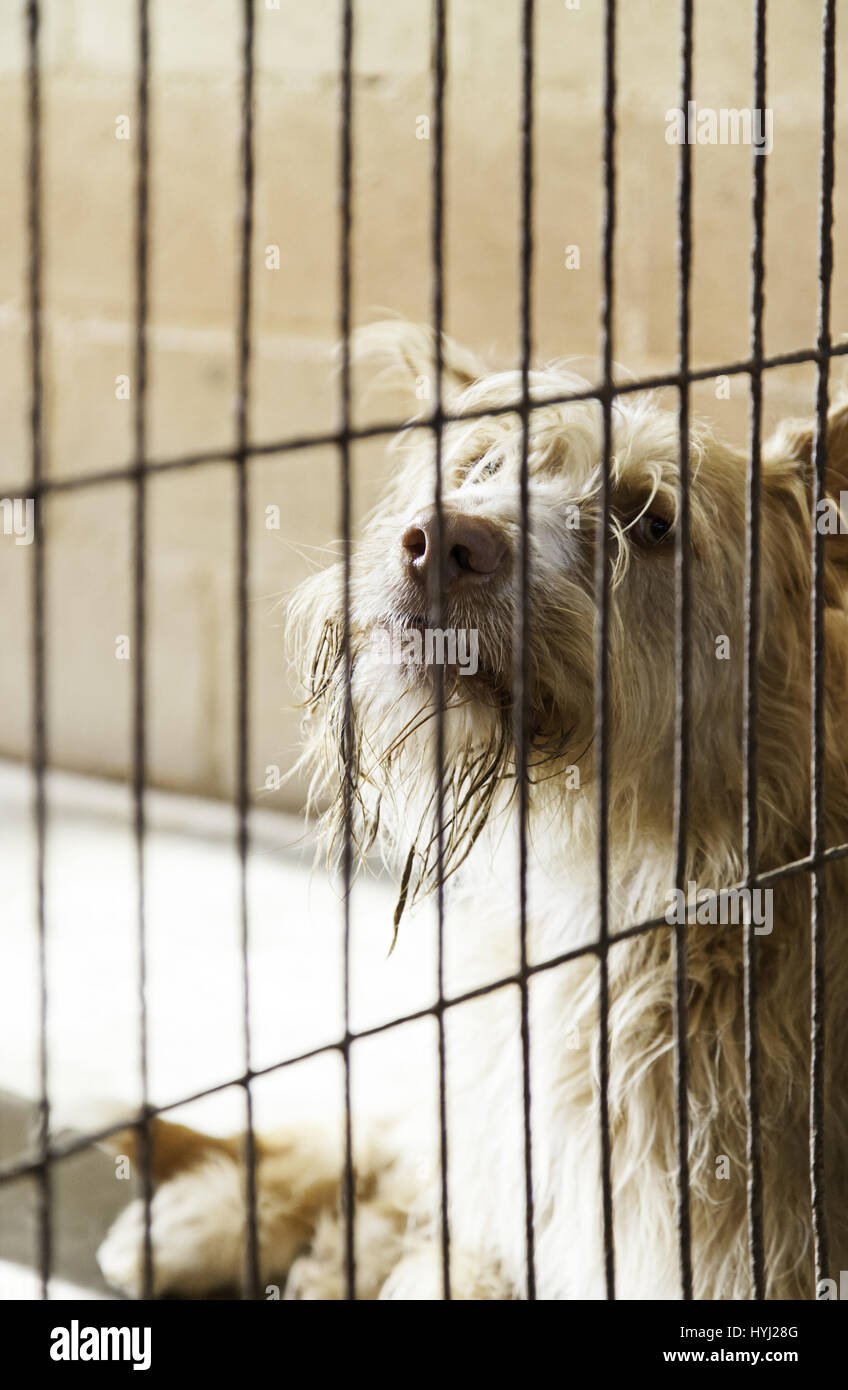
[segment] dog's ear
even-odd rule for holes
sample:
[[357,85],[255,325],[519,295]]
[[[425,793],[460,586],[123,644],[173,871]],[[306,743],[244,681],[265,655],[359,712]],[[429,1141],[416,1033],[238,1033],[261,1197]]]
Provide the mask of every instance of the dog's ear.
[[[833,406],[828,415],[826,455],[826,484],[827,500],[823,503],[816,521],[828,539],[829,557],[835,563],[848,566],[848,397]],[[813,487],[813,460],[815,429],[813,422],[789,419],[782,422],[763,450],[764,483],[779,487],[800,476],[805,488],[808,506]]]
[[[355,364],[366,363],[377,368],[375,381],[388,386],[397,385],[413,389],[417,399],[425,403],[434,399],[433,381],[435,366],[435,336],[431,328],[401,319],[374,322],[357,330],[352,336],[352,359]],[[445,400],[454,397],[486,373],[486,366],[472,354],[442,334],[442,389]]]

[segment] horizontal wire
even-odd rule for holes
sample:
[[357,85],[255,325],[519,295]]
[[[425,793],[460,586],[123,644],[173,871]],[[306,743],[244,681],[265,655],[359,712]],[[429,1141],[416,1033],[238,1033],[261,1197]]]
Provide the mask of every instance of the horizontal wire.
[[[580,390],[530,398],[530,412],[549,407],[593,400],[601,401],[644,391],[674,388],[719,377],[746,374],[794,365],[817,364],[848,354],[848,342],[832,345],[827,352],[805,349],[779,354],[757,361],[750,358],[727,364],[667,373],[612,384],[609,392],[604,384]],[[379,422],[365,426],[319,433],[307,433],[273,441],[252,443],[243,450],[236,446],[206,450],[159,460],[148,460],[142,471],[147,474],[158,474],[212,464],[237,462],[243,455],[256,458],[317,448],[339,446],[345,440],[351,442],[398,435],[420,430],[433,431],[438,422],[432,415],[425,415],[402,421]],[[136,480],[140,471],[136,463],[67,477],[44,478],[37,482],[22,480],[0,488],[0,497],[20,495],[23,486],[33,498],[46,493],[65,492],[105,484]],[[518,398],[512,402],[453,413],[444,412],[440,419],[443,424],[463,423],[509,414],[521,415],[522,401]]]
[[[348,1034],[345,1039],[334,1040],[199,1090],[191,1094],[149,1109],[152,1118],[236,1087],[243,1087],[253,1080],[334,1052],[342,1053],[355,1041],[376,1036],[398,1027],[436,1016],[442,1011],[489,995],[501,989],[520,986],[522,975],[520,970],[428,1006]],[[138,1113],[51,1147],[45,1158],[22,1158],[0,1167],[0,1186],[37,1173],[54,1161],[72,1156],[125,1130],[139,1127]],[[808,856],[757,874],[744,881],[716,890],[712,894],[738,892],[748,888],[765,887],[805,872],[812,872],[848,857],[848,842],[829,848],[818,856]],[[526,966],[527,977],[538,975],[585,957],[599,954],[603,943],[595,941]],[[659,915],[607,936],[608,947],[642,936],[653,930],[671,926],[664,915]]]

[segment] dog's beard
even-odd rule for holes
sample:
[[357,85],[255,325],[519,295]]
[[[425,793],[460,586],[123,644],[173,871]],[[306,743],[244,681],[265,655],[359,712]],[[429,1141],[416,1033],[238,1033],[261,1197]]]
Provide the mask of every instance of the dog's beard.
[[[317,775],[320,785],[337,789],[320,825],[332,859],[338,864],[348,831],[357,856],[363,860],[378,838],[402,872],[394,919],[395,937],[405,908],[457,873],[492,818],[507,814],[516,797],[515,731],[511,671],[483,662],[473,675],[462,674],[455,665],[438,668],[406,661],[389,667],[375,657],[370,632],[351,630],[349,666],[345,659],[342,626],[330,619],[323,626],[311,666],[308,702],[321,764]],[[531,739],[527,768],[531,782],[553,777],[567,759],[575,726],[566,727],[552,701],[531,693],[529,712]],[[443,710],[443,757],[440,798],[437,776],[437,737],[439,704]]]

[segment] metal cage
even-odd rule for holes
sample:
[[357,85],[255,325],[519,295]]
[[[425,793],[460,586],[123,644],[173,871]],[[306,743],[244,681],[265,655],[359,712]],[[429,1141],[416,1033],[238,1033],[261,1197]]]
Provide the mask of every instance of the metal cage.
[[[336,1051],[344,1059],[345,1153],[343,1184],[347,1297],[356,1296],[350,1057],[356,1040],[430,1014],[438,1025],[443,1297],[452,1297],[447,1155],[445,1013],[486,992],[517,986],[521,1001],[526,1234],[526,1296],[536,1297],[528,991],[531,977],[582,955],[596,957],[600,992],[600,1104],[604,1256],[607,1297],[616,1297],[609,1115],[609,945],[653,930],[664,920],[646,921],[611,936],[608,915],[608,725],[607,653],[609,570],[608,492],[613,400],[622,393],[667,386],[678,390],[680,485],[676,549],[677,655],[675,842],[678,886],[684,887],[689,796],[690,623],[688,453],[690,385],[721,374],[747,376],[750,384],[746,610],[744,884],[748,888],[773,884],[786,876],[808,875],[811,890],[812,1010],[810,1029],[810,1186],[817,1281],[828,1269],[823,1160],[824,1012],[824,875],[827,864],[848,856],[848,845],[826,846],[821,812],[824,723],[823,537],[814,529],[811,562],[813,598],[810,851],[804,858],[760,874],[757,865],[757,674],[760,531],[759,504],[763,373],[776,367],[815,362],[817,373],[813,506],[824,498],[830,363],[848,344],[833,345],[830,332],[835,120],[835,0],[823,0],[817,338],[815,348],[766,357],[763,353],[765,160],[753,158],[749,353],[746,359],[694,371],[690,365],[690,270],[693,247],[691,149],[684,142],[679,154],[677,368],[668,374],[616,384],[613,379],[614,252],[616,227],[616,3],[606,0],[604,28],[602,298],[600,307],[602,384],[557,400],[598,400],[603,417],[603,488],[597,552],[596,734],[599,753],[599,936],[594,944],[539,963],[528,964],[526,933],[528,726],[524,674],[528,649],[528,428],[533,409],[552,401],[531,401],[534,151],[534,0],[523,0],[521,25],[520,398],[501,410],[518,413],[522,422],[520,604],[515,646],[516,748],[521,826],[518,919],[521,953],[518,973],[458,996],[445,997],[442,968],[443,895],[439,886],[439,995],[432,1007],[355,1034],[349,1024],[352,783],[346,777],[343,871],[345,891],[345,1033],[334,1042],[259,1070],[251,1066],[247,869],[250,838],[248,585],[250,566],[248,507],[251,459],[328,445],[337,447],[341,482],[345,614],[346,732],[350,734],[351,443],[365,438],[389,436],[413,426],[397,420],[354,429],[351,414],[352,185],[355,151],[352,128],[355,0],[342,0],[338,127],[338,331],[342,346],[338,426],[326,433],[262,442],[250,440],[248,426],[251,377],[251,246],[254,182],[254,3],[242,0],[241,184],[236,447],[165,459],[148,458],[146,422],[148,271],[150,29],[148,0],[137,2],[137,159],[135,207],[135,349],[134,454],[129,465],[58,480],[44,468],[42,349],[42,162],[38,0],[25,0],[28,47],[28,188],[31,496],[36,500],[32,652],[34,692],[32,769],[37,850],[37,903],[40,982],[40,1089],[38,1153],[9,1163],[0,1174],[2,1184],[28,1177],[37,1181],[41,1290],[46,1299],[52,1263],[52,1169],[64,1158],[126,1127],[125,1122],[63,1140],[51,1137],[47,1021],[45,877],[45,776],[48,763],[45,555],[49,540],[41,503],[50,494],[124,479],[134,484],[134,727],[132,775],[137,873],[138,1036],[143,1108],[129,1120],[139,1132],[145,1222],[144,1292],[152,1292],[150,1124],[154,1116],[175,1107],[150,1104],[147,1068],[148,1024],[145,993],[146,595],[146,483],[155,474],[221,460],[231,465],[237,481],[236,532],[237,833],[241,872],[243,1071],[210,1091],[236,1084],[243,1089],[246,1116],[245,1185],[247,1215],[243,1297],[259,1298],[254,1127],[251,1092],[254,1079],[323,1052]],[[444,188],[447,0],[432,0],[432,320],[435,348],[433,409],[423,422],[434,438],[437,524],[441,517],[443,425],[459,417],[445,411],[442,390]],[[748,1244],[754,1298],[764,1297],[756,939],[749,921],[744,944],[748,1141]],[[674,929],[679,1268],[682,1296],[693,1298],[687,1121],[686,924]],[[766,98],[766,0],[754,0],[753,107],[764,110]],[[693,0],[681,0],[680,106],[686,110],[692,92]],[[444,790],[438,775],[438,862],[441,870]],[[443,709],[440,705],[436,743],[439,769],[444,757]]]

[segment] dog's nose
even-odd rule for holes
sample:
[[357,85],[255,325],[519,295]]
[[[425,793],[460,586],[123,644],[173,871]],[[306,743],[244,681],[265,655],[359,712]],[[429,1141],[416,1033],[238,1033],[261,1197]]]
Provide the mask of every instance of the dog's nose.
[[[489,579],[502,565],[507,550],[495,524],[482,517],[464,514],[445,508],[442,519],[443,541],[445,553],[445,578],[448,586]],[[436,526],[435,509],[416,517],[406,528],[401,538],[402,558],[409,574],[422,584],[426,583],[435,563],[434,546]]]

